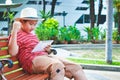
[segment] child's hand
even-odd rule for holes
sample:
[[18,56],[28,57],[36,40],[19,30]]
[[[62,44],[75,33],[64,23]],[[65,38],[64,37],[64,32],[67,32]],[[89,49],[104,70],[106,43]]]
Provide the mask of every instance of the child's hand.
[[49,45],[43,49],[45,50],[45,51],[49,53],[51,50],[51,45]]
[[12,32],[16,32],[16,33],[20,30],[22,25],[21,22],[17,21],[16,20],[13,24],[13,27]]

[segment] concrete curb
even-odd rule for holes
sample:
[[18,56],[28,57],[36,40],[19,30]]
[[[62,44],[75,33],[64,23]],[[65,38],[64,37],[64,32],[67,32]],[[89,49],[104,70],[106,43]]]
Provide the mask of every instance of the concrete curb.
[[[55,45],[52,45],[53,48],[60,48],[69,50],[73,49],[73,50],[86,49],[93,49],[100,48],[104,49],[106,44],[59,44]],[[115,48],[120,48],[120,44],[113,44],[112,47]]]
[[99,70],[108,71],[113,71],[120,72],[120,66],[113,66],[101,65],[97,65],[85,64],[80,64],[83,68],[84,69]]

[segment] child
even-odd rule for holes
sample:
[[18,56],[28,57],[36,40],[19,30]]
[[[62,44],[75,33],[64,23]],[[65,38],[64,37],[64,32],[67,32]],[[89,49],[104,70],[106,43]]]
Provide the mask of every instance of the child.
[[9,47],[9,53],[13,56],[17,56],[18,59],[23,69],[27,72],[31,74],[35,74],[46,73],[50,74],[50,80],[64,80],[64,76],[65,76],[71,79],[74,78],[74,80],[87,80],[81,66],[76,64],[63,59],[61,59],[57,57],[53,56],[49,56],[48,54],[50,51],[51,46],[49,45],[42,51],[32,52],[33,48],[37,45],[39,41],[37,37],[33,34],[30,32],[33,31],[35,28],[35,24],[36,26],[37,22],[39,19],[37,15],[37,10],[33,8],[27,7],[29,8],[24,8],[21,12],[20,17],[15,19],[15,20],[13,24],[13,28],[10,35],[8,49]]

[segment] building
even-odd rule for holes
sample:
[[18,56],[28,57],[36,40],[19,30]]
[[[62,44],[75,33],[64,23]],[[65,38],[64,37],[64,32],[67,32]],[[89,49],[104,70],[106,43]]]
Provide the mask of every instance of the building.
[[[89,6],[88,2],[89,4],[88,0],[57,0],[57,3],[56,4],[54,17],[59,21],[60,25],[61,26],[65,26],[72,25],[76,24],[77,28],[81,31],[82,34],[84,34],[84,31],[83,30],[85,26],[90,26],[89,11]],[[42,0],[12,0],[13,3],[22,3],[22,6],[18,7],[19,8],[15,8],[9,9],[13,12],[15,12],[15,17],[19,16],[19,10],[20,12],[22,8],[30,6],[30,7],[34,7],[34,8],[38,9],[38,14],[41,9],[42,11]],[[5,8],[1,8],[0,11],[0,26],[1,24],[0,30],[1,30],[0,32],[8,30],[7,29],[7,19],[4,19],[2,16],[5,10],[6,10]],[[102,16],[101,15],[102,18],[100,26],[104,28],[106,27],[106,4],[105,0],[103,0],[103,3]],[[46,10],[47,12],[50,11],[51,7],[52,0],[46,0]],[[97,0],[95,3],[95,13],[97,19],[98,10],[99,2],[99,0]],[[4,4],[5,2],[5,0],[0,0],[0,4]]]

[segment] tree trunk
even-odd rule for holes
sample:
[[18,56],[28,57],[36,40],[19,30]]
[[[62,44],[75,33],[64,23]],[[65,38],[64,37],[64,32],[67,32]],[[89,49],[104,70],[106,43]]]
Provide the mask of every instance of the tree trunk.
[[95,19],[95,15],[94,4],[94,0],[90,0],[90,24],[91,22],[90,28],[94,28]]
[[55,16],[54,15],[55,5],[57,0],[52,0],[52,4],[51,11],[51,17]]
[[94,4],[94,0],[90,0],[90,26],[91,32],[90,33],[91,37],[91,41],[93,41],[92,28],[94,28],[95,19],[95,15]]
[[99,0],[99,8],[97,21],[97,26],[99,26],[101,19],[101,14],[103,6],[103,1],[101,0]]
[[113,16],[113,1],[111,0],[107,0],[107,23],[106,36],[106,48],[105,46],[106,52],[106,62],[111,64],[112,62],[112,30]]
[[45,0],[43,0],[43,11],[45,14],[46,5]]

